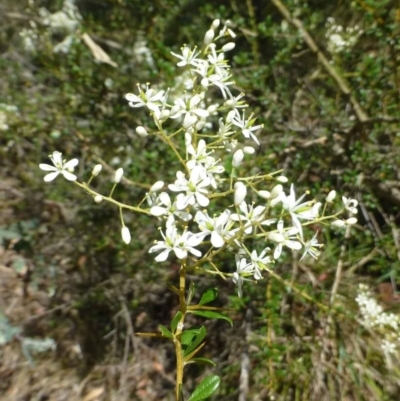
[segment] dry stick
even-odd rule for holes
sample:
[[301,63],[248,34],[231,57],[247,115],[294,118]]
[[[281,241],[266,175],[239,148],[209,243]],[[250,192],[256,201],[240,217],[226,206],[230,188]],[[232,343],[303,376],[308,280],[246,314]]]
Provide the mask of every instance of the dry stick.
[[349,99],[353,107],[359,121],[363,123],[368,121],[368,117],[362,109],[360,105],[353,95],[349,86],[344,78],[340,76],[336,70],[330,65],[328,60],[322,52],[321,52],[313,39],[305,29],[301,21],[292,17],[289,11],[280,0],[271,0],[273,4],[277,7],[280,12],[288,22],[298,29],[302,35],[304,40],[308,46],[317,56],[319,60],[327,72],[336,82],[342,93],[349,97]]

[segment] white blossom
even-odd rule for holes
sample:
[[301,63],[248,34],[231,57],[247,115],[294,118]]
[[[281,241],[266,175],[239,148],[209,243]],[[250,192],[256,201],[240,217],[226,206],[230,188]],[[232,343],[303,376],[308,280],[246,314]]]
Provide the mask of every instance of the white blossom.
[[208,235],[211,235],[211,244],[216,248],[221,248],[225,243],[225,238],[230,236],[229,228],[229,224],[230,211],[227,209],[216,218],[212,218],[208,216],[207,212],[198,211],[194,219],[198,224],[201,233],[197,234],[203,238],[204,238]]
[[302,201],[306,194],[303,194],[297,201],[293,184],[292,183],[290,190],[290,195],[283,197],[282,202],[283,208],[289,212],[292,219],[293,224],[297,229],[302,239],[303,237],[303,232],[301,223],[299,219],[314,220],[318,215],[318,211],[322,203],[317,203],[313,205],[312,202],[307,202],[299,203]]
[[54,166],[46,164],[39,164],[39,168],[45,171],[50,171],[44,178],[44,182],[49,182],[55,179],[59,174],[63,175],[66,179],[70,181],[74,181],[77,179],[76,175],[72,174],[72,172],[79,162],[78,159],[74,158],[67,162],[62,159],[62,153],[58,152],[59,151],[54,151],[52,155],[49,156]]
[[130,106],[134,108],[146,107],[151,111],[160,113],[160,106],[162,106],[166,100],[165,91],[162,90],[157,92],[151,88],[150,89],[148,84],[145,91],[138,85],[139,92],[139,96],[132,93],[129,93],[125,95],[126,100],[128,100]]
[[315,259],[318,259],[320,252],[317,248],[321,248],[324,244],[319,244],[317,239],[318,231],[313,237],[312,239],[307,242],[304,246],[304,252],[301,258],[300,257],[300,261],[304,259],[307,254],[308,254]]
[[266,256],[267,252],[269,252],[271,248],[266,248],[258,255],[257,250],[253,250],[251,254],[251,260],[250,264],[253,266],[254,272],[254,278],[259,281],[262,277],[261,270],[265,269],[267,264],[273,263],[272,262],[270,256]]
[[186,179],[184,173],[179,171],[176,173],[177,179],[174,184],[170,184],[169,187],[170,190],[176,192],[186,192],[186,195],[177,200],[177,208],[180,210],[185,209],[189,205],[194,205],[196,201],[200,206],[205,207],[209,205],[209,199],[207,198],[208,190],[205,188],[210,185],[210,178],[206,174],[205,169],[199,166],[195,166],[191,171],[189,180]]
[[254,205],[249,205],[243,201],[239,206],[239,208],[243,214],[231,214],[231,220],[236,221],[245,222],[244,226],[245,228],[244,232],[247,234],[251,234],[253,230],[253,224],[262,221],[262,216],[265,210],[265,206],[256,206],[254,209]]
[[245,258],[240,258],[240,256],[236,254],[236,261],[237,271],[233,273],[232,278],[233,282],[238,286],[238,296],[241,297],[243,296],[242,286],[244,281],[247,280],[245,277],[250,275],[254,273],[254,268],[252,264],[247,262]]
[[201,252],[194,248],[201,243],[201,238],[194,235],[189,231],[185,231],[182,235],[179,234],[176,226],[170,218],[167,225],[165,234],[161,231],[164,241],[157,241],[156,245],[152,246],[149,251],[149,253],[160,252],[160,254],[154,259],[158,262],[162,262],[166,260],[170,252],[173,251],[178,259],[186,259],[189,252],[197,257],[201,257]]
[[189,47],[185,46],[181,49],[183,55],[179,55],[175,53],[171,52],[171,54],[181,60],[181,61],[177,63],[177,66],[182,67],[189,65],[195,66],[197,67],[199,63],[199,59],[197,57],[199,54],[199,52],[196,53],[196,49],[192,50]]
[[348,198],[347,198],[344,196],[342,196],[342,199],[345,209],[349,211],[350,213],[357,214],[357,211],[358,201],[354,199]]
[[241,117],[240,114],[235,108],[236,112],[234,117],[232,120],[232,124],[236,126],[240,129],[242,133],[245,138],[252,138],[259,146],[259,142],[256,136],[253,132],[263,128],[263,124],[258,125],[254,126],[255,121],[255,117],[253,120],[252,115],[247,119],[245,118],[245,114],[244,110]]
[[167,192],[161,192],[158,197],[152,206],[150,210],[150,214],[154,216],[158,217],[166,215],[170,215],[172,214],[177,216],[184,221],[188,221],[192,218],[191,214],[187,212],[182,210],[178,210],[177,206],[177,202],[180,198],[185,196],[182,194],[178,194],[176,201],[172,204],[170,197]]
[[284,222],[280,220],[277,225],[277,232],[272,232],[268,234],[269,239],[277,243],[273,256],[275,260],[279,258],[282,252],[283,246],[284,245],[293,250],[300,250],[302,246],[300,242],[296,240],[296,236],[298,232],[297,228],[291,227],[285,230],[283,226]]

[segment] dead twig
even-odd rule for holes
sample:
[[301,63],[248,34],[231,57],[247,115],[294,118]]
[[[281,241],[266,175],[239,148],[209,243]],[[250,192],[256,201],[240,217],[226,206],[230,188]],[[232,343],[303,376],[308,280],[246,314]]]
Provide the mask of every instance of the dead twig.
[[317,55],[318,59],[328,74],[334,79],[342,93],[348,97],[353,107],[359,121],[363,123],[368,121],[368,117],[352,93],[350,87],[344,78],[338,73],[325,56],[319,49],[315,41],[307,31],[300,20],[292,17],[289,11],[280,0],[272,0],[272,2],[288,22],[299,30],[304,40],[310,49]]

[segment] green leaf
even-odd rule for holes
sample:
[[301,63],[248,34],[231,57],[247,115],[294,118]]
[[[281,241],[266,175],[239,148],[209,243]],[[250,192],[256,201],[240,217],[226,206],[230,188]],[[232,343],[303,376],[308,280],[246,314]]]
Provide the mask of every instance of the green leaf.
[[172,321],[170,325],[171,331],[173,333],[175,333],[177,326],[182,317],[182,313],[179,311],[178,311]]
[[189,345],[192,341],[194,337],[198,334],[198,330],[200,329],[189,329],[185,331],[184,331],[181,336],[181,341],[182,345]]
[[160,324],[159,326],[158,326],[161,332],[163,337],[166,337],[170,339],[173,339],[173,336],[171,332],[164,326]]
[[222,313],[217,312],[213,311],[201,311],[193,310],[195,311],[189,310],[188,311],[188,312],[193,314],[207,318],[214,319],[220,319],[228,321],[231,325],[232,327],[233,325],[233,323],[231,318],[222,314]]
[[209,359],[208,358],[198,357],[199,358],[194,358],[187,362],[188,364],[191,363],[205,364],[209,364],[213,366],[216,366],[216,363]]
[[205,327],[203,325],[201,328],[196,330],[195,336],[193,340],[193,341],[190,342],[188,347],[186,348],[184,352],[184,356],[188,355],[190,353],[198,347],[204,339],[206,335],[207,332]]
[[203,305],[208,303],[211,302],[217,298],[218,294],[218,290],[216,288],[213,288],[206,290],[201,297],[199,304],[199,305]]
[[212,395],[218,388],[220,384],[220,379],[217,375],[213,375],[205,378],[204,378],[196,388],[187,401],[199,401],[204,400]]

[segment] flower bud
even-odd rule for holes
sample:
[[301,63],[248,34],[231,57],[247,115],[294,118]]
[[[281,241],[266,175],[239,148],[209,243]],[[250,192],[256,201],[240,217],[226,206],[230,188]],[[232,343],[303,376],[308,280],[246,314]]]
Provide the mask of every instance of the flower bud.
[[219,106],[218,104],[214,104],[210,105],[207,109],[208,113],[211,114],[215,113],[217,110]]
[[231,123],[234,118],[236,115],[236,110],[233,110],[229,111],[229,112],[226,117],[226,121],[227,123]]
[[282,183],[286,183],[288,182],[288,178],[284,176],[280,176],[276,177],[276,179],[277,181]]
[[131,242],[131,235],[129,229],[125,226],[123,226],[121,232],[122,238],[125,243],[128,244]]
[[279,184],[278,183],[271,191],[271,199],[277,198],[282,192],[283,190],[283,186]]
[[119,168],[115,173],[114,181],[115,183],[119,183],[121,181],[123,174],[123,168]]
[[255,153],[255,149],[253,147],[249,146],[245,146],[243,149],[244,153],[247,154],[253,154]]
[[165,109],[163,110],[162,110],[159,120],[162,121],[163,121],[167,120],[170,116],[170,111],[171,110]]
[[353,225],[357,223],[357,218],[353,217],[348,218],[345,222],[348,225]]
[[211,25],[211,29],[215,30],[216,29],[218,28],[220,24],[220,20],[219,19],[215,19],[212,23]]
[[282,243],[285,242],[285,238],[282,234],[274,232],[272,232],[268,234],[268,238],[273,241],[278,243]]
[[92,176],[96,177],[101,171],[102,170],[102,166],[101,164],[97,164],[93,169],[92,172]]
[[228,42],[230,43],[226,43],[223,47],[222,45],[222,50],[223,52],[227,52],[235,48],[235,43],[233,42]]
[[148,135],[147,131],[146,130],[143,126],[139,126],[136,128],[136,132],[139,136],[143,137],[147,137]]
[[186,129],[194,125],[197,121],[197,116],[193,114],[189,113],[186,113],[186,114],[183,121],[182,126]]
[[238,149],[234,154],[233,156],[232,165],[235,168],[239,167],[243,160],[244,156],[244,152],[240,149]]
[[330,203],[335,199],[336,195],[336,191],[335,190],[331,190],[333,191],[330,191],[326,198],[326,202]]
[[205,118],[200,120],[199,119],[195,125],[195,129],[198,131],[199,131],[205,126],[206,122]]
[[268,191],[264,190],[260,190],[259,192],[258,190],[258,195],[263,198],[265,199],[269,199],[271,197],[271,193]]
[[164,184],[164,182],[162,181],[156,181],[158,182],[154,183],[150,189],[150,193],[155,192],[157,192],[163,188]]
[[214,31],[213,29],[209,29],[206,33],[204,37],[203,43],[207,46],[207,45],[211,44],[214,38]]
[[245,198],[247,193],[247,189],[245,185],[241,182],[237,182],[234,187],[235,188],[234,195],[234,204],[235,206],[239,206],[244,200]]
[[346,223],[342,220],[336,220],[332,222],[331,225],[331,226],[341,228],[339,227],[343,227],[345,224]]
[[101,195],[97,195],[94,197],[94,201],[99,204],[100,203],[102,202],[103,198]]

